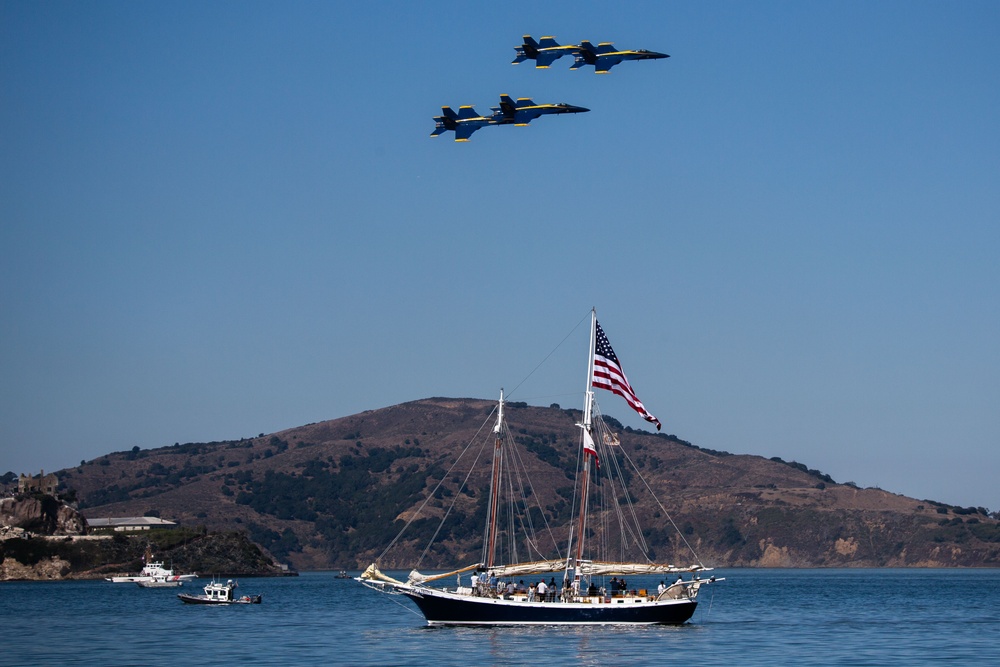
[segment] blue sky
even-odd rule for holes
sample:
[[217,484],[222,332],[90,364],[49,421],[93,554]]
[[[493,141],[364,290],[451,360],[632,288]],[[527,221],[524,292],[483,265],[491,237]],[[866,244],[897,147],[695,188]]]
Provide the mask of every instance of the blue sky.
[[[795,460],[844,480],[922,498],[1000,510],[1000,267],[1000,62],[995,53],[1000,7],[996,2],[642,2],[613,8],[598,2],[493,3],[9,2],[0,0],[0,471],[55,470],[112,451],[250,436],[431,396],[494,398],[502,386],[530,404],[580,406],[585,380],[586,315],[593,305],[641,400],[671,433],[704,447]],[[471,104],[486,112],[500,94],[587,106],[591,113],[538,119],[527,128],[486,128],[465,144],[428,136],[441,106]],[[621,64],[606,76],[571,70],[568,57],[546,70],[509,63],[523,33],[664,51],[670,59]],[[599,395],[603,411],[637,428],[646,426],[619,398]]]

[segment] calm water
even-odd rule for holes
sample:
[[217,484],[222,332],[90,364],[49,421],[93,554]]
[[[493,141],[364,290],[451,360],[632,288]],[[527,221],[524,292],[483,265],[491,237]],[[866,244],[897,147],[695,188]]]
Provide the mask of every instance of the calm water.
[[102,582],[0,583],[0,666],[91,665],[95,666],[334,665],[614,665],[1000,665],[1000,570],[733,570],[716,572],[728,580],[705,589],[692,623],[679,627],[605,628],[428,628],[408,600],[378,594],[351,580],[337,580],[332,573],[308,573],[293,579],[243,579],[242,594],[264,593],[264,604],[217,607],[183,605],[176,597],[177,591],[200,592],[204,579],[177,589],[141,589],[134,585]]

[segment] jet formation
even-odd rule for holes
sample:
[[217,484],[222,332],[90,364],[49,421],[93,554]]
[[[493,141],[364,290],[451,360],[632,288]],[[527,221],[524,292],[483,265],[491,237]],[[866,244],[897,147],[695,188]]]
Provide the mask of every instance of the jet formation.
[[479,114],[472,105],[461,106],[457,113],[449,106],[442,107],[442,115],[434,118],[436,126],[430,136],[435,137],[447,131],[455,131],[455,141],[463,142],[469,140],[474,132],[484,127],[502,125],[526,126],[533,120],[544,115],[588,112],[589,109],[564,103],[550,104],[537,104],[528,98],[513,99],[508,95],[500,95],[500,106],[491,107],[491,114],[487,116]]
[[570,69],[575,70],[587,65],[594,67],[597,74],[605,74],[618,63],[629,60],[640,60],[668,58],[670,55],[643,49],[635,50],[617,50],[611,42],[600,42],[596,47],[590,42],[585,40],[577,45],[559,45],[552,36],[544,36],[538,43],[529,35],[525,35],[521,46],[514,47],[517,55],[511,64],[519,64],[527,60],[535,60],[536,68],[548,68],[556,60],[565,55],[573,55],[575,59]]
[[[501,95],[499,106],[491,107],[490,115],[481,115],[470,105],[461,106],[457,113],[449,106],[442,107],[442,115],[434,117],[435,128],[431,136],[436,137],[448,131],[453,131],[457,142],[469,141],[473,133],[484,127],[503,125],[526,126],[533,120],[543,115],[587,112],[589,109],[564,103],[536,105],[530,98],[520,98],[515,101],[509,95]],[[624,61],[669,58],[667,54],[644,50],[617,50],[611,42],[600,42],[596,47],[590,42],[585,40],[575,45],[559,45],[552,36],[544,36],[538,43],[529,35],[523,35],[523,45],[514,47],[517,54],[512,64],[518,64],[527,60],[534,60],[536,68],[547,68],[564,55],[574,55],[574,63],[569,69],[575,70],[588,65],[594,67],[595,73],[604,74],[617,64]]]

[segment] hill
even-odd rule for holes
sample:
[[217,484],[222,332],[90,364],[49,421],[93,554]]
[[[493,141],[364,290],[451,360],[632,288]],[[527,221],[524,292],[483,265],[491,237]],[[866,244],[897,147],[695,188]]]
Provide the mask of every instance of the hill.
[[[75,494],[86,517],[155,515],[212,530],[245,530],[252,539],[298,569],[354,568],[368,564],[396,535],[405,519],[443,479],[442,497],[458,491],[458,479],[445,479],[448,464],[482,426],[495,403],[476,399],[430,398],[237,441],[177,444],[157,449],[116,452],[57,473],[61,485]],[[636,462],[673,519],[705,563],[717,566],[804,567],[841,566],[1000,566],[1000,527],[983,508],[962,508],[838,482],[799,463],[702,449],[673,436],[620,428],[622,445]],[[575,459],[580,411],[510,403],[507,420],[526,450],[536,487],[557,523],[567,520],[564,488],[570,483],[559,464]],[[424,566],[447,566],[478,550],[485,499],[480,496],[456,508],[449,533]],[[688,561],[665,524],[645,536],[659,559]],[[397,552],[399,566],[425,543],[437,524],[426,523]],[[445,498],[435,497],[430,507],[443,507]],[[649,505],[639,508],[657,517],[657,508]],[[485,487],[485,480],[473,480],[473,489]]]

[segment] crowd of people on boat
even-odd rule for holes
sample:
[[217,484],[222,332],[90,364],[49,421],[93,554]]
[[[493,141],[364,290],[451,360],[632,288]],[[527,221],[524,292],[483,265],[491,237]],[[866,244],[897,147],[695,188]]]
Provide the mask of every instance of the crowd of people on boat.
[[[554,602],[558,600],[567,601],[577,599],[581,594],[579,581],[564,579],[560,587],[553,576],[548,583],[543,579],[525,584],[524,580],[519,580],[516,584],[513,579],[502,582],[494,573],[472,573],[470,582],[473,596],[510,599],[523,594],[529,602]],[[640,594],[635,590],[630,590],[625,578],[612,577],[608,589],[597,587],[592,581],[584,594],[592,597],[607,594],[614,597]],[[669,587],[661,580],[657,593],[661,594]],[[681,583],[683,578],[679,577],[675,583]]]
[[569,581],[564,579],[562,586],[558,585],[554,577],[547,582],[543,579],[526,583],[523,579],[516,582],[512,579],[508,581],[501,581],[491,573],[472,573],[471,578],[471,587],[474,595],[481,597],[497,597],[511,600],[514,596],[525,595],[528,601],[549,602],[570,599],[578,594],[578,583]]

